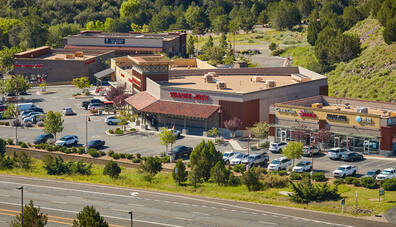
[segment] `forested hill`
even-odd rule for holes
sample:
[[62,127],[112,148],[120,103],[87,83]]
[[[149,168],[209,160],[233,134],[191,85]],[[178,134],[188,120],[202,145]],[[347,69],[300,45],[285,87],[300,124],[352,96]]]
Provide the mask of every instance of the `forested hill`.
[[396,101],[396,43],[389,45],[385,43],[382,35],[384,28],[376,19],[370,18],[358,23],[351,29],[347,32],[357,35],[360,39],[362,43],[363,50],[360,56],[347,63],[339,63],[336,69],[328,73],[330,95],[334,96],[345,97],[358,98],[381,101]]

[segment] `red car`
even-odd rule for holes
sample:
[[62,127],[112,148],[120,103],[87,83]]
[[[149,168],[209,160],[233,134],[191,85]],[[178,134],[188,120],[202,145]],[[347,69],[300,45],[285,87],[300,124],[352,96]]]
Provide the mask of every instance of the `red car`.
[[5,105],[0,105],[0,112],[7,110],[7,106]]

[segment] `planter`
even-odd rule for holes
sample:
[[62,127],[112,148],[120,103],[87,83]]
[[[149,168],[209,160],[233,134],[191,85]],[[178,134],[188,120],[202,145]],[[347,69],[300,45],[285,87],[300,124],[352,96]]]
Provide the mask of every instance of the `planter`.
[[133,134],[137,132],[137,130],[133,131],[123,131],[123,134],[120,134],[110,133],[109,130],[106,130],[105,133],[110,136],[121,136],[131,134]]

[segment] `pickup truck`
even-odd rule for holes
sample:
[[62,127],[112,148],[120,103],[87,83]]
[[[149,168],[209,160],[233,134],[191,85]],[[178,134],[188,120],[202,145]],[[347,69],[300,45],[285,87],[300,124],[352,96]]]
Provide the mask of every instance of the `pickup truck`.
[[247,165],[249,164],[249,167],[256,166],[263,166],[267,164],[269,160],[269,157],[267,153],[263,153],[259,154],[254,154],[250,155],[242,160],[242,164]]
[[354,176],[356,173],[358,169],[358,167],[356,166],[347,165],[343,165],[337,168],[337,169],[333,171],[333,176],[336,177],[343,177],[341,178],[348,176]]
[[333,160],[338,159],[340,159],[343,154],[348,152],[352,152],[344,148],[333,148],[329,150],[328,151],[328,157]]
[[292,161],[284,157],[279,158],[275,159],[268,165],[267,170],[270,171],[276,171],[285,170],[292,165]]

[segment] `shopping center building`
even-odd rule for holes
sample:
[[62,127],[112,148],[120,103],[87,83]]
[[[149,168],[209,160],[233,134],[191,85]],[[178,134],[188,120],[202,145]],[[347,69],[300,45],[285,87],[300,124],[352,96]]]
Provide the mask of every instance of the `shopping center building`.
[[[300,140],[307,144],[321,142],[319,135],[328,133],[328,138],[324,140],[326,148],[337,147],[346,147],[353,151],[378,154],[386,156],[395,155],[396,141],[396,103],[390,103],[359,100],[355,99],[328,97],[329,96],[317,96],[273,104],[270,109],[269,122],[273,126],[270,131],[270,136],[271,140],[279,142],[286,141]],[[304,135],[301,140],[301,131]]]
[[128,56],[127,58],[123,58],[118,62],[112,62],[118,84],[124,85],[134,94],[126,100],[133,111],[142,115],[150,115],[149,119],[154,118],[159,126],[175,126],[183,129],[192,128],[199,128],[206,130],[212,127],[224,128],[224,122],[234,118],[239,118],[241,122],[239,130],[244,130],[259,121],[268,121],[269,105],[279,102],[320,95],[327,95],[327,77],[300,67],[249,68],[229,69],[174,69],[170,67],[171,62],[159,56],[146,56],[134,57]]

